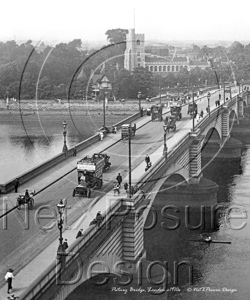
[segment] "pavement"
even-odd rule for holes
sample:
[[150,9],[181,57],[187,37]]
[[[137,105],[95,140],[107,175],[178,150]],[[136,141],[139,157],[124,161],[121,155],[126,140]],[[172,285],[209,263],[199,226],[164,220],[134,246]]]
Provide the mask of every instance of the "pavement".
[[[37,192],[45,188],[60,177],[74,169],[79,158],[93,152],[92,150],[97,147],[100,149],[104,149],[114,144],[114,139],[118,141],[120,138],[120,130],[118,130],[116,135],[112,135],[112,139],[108,136],[101,141],[98,142],[77,154],[77,157],[70,158],[66,161],[59,164],[54,168],[40,175],[26,183],[25,186],[19,189],[19,193],[22,193],[27,188],[31,190],[35,189]],[[13,281],[13,294],[18,296],[48,268],[51,263],[55,260],[58,247],[58,239],[56,239],[45,249],[31,261],[20,271],[16,275],[14,271],[15,278]],[[120,196],[114,196],[113,191],[109,191],[106,195],[97,201],[94,198],[90,205],[89,210],[68,229],[63,232],[63,238],[68,240],[68,245],[72,244],[75,240],[77,232],[81,229],[87,229],[94,216],[100,211],[103,213],[108,209],[107,205],[127,196],[125,191],[122,187]],[[192,120],[189,120],[181,129],[174,134],[170,135],[167,140],[168,152],[172,150],[180,139],[188,133],[192,127]],[[141,176],[141,174],[145,174],[145,161],[136,167],[132,172],[133,181],[137,182]],[[151,164],[154,165],[162,155],[163,151],[163,145],[150,155]],[[137,128],[152,120],[150,116],[145,116],[135,121]],[[7,284],[0,289],[0,300],[4,300],[7,299]],[[124,177],[123,182],[128,182],[128,178]],[[214,103],[211,103],[211,110],[215,107]],[[16,194],[8,194],[8,196],[16,196]],[[169,109],[164,109],[165,113]],[[111,201],[107,201],[107,197]]]

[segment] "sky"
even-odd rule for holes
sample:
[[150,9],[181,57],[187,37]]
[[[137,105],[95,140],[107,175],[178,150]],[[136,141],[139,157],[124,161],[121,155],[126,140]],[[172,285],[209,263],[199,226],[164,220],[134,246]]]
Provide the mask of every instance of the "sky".
[[135,27],[136,33],[144,33],[146,41],[150,42],[154,40],[163,41],[209,40],[250,41],[250,33],[249,2],[245,0],[232,1],[218,0],[203,1],[199,0],[133,0],[120,1],[116,0],[46,0],[39,1],[29,0],[14,0],[1,2],[0,35],[0,40],[18,40],[49,41],[53,40],[57,43],[78,38],[85,42],[102,41],[106,39],[105,33],[108,29],[121,28],[127,29]]

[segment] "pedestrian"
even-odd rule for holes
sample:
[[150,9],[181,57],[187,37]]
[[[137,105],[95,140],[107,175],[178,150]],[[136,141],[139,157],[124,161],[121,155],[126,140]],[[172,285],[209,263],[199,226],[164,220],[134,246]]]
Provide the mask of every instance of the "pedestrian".
[[149,167],[150,159],[149,155],[147,153],[145,159],[145,160],[147,168]]
[[101,213],[101,211],[98,211],[97,215],[96,216],[96,221],[98,226],[100,226],[100,225],[104,218]]
[[219,100],[221,100],[221,94],[219,94]]
[[200,115],[200,116],[202,119],[204,114],[203,110],[201,110]]
[[77,153],[76,145],[73,149],[73,156],[76,157]]
[[7,289],[7,293],[12,293],[12,279],[14,279],[13,270],[14,269],[9,269],[6,274],[5,277],[5,279],[8,285]]
[[100,140],[103,140],[104,134],[101,130],[100,133]]
[[76,239],[83,236],[83,229],[80,229],[78,233],[77,234]]
[[116,192],[119,196],[120,192],[120,187],[119,183],[114,183],[113,189],[114,191],[114,197],[116,194]]
[[117,181],[120,187],[122,181],[122,177],[119,172],[118,175],[116,178]]
[[18,187],[20,186],[20,182],[19,182],[18,178],[16,178],[14,183],[15,193],[19,192],[18,191]]
[[127,193],[128,186],[128,183],[126,181],[124,184],[124,189]]
[[62,245],[63,249],[64,252],[68,247],[67,239],[65,239]]
[[196,121],[198,122],[200,117],[198,112],[196,116]]

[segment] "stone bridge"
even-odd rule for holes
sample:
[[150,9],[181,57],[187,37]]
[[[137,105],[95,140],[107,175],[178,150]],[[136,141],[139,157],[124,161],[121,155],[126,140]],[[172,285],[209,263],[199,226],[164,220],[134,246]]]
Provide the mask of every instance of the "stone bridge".
[[95,225],[89,227],[84,237],[75,241],[70,247],[67,255],[63,254],[58,256],[54,263],[31,285],[25,291],[19,299],[32,300],[40,299],[49,300],[59,300],[64,299],[78,286],[87,280],[95,280],[95,275],[106,273],[111,273],[118,277],[124,272],[134,273],[138,270],[138,266],[145,256],[143,227],[148,213],[148,208],[153,202],[158,192],[162,189],[169,190],[169,194],[184,194],[196,203],[198,195],[206,194],[215,197],[219,186],[210,180],[203,178],[201,159],[216,159],[220,157],[228,159],[238,159],[241,155],[241,142],[230,138],[230,128],[234,121],[239,122],[240,118],[244,116],[244,108],[250,104],[250,93],[246,91],[217,107],[204,117],[192,130],[184,128],[174,135],[175,142],[168,152],[168,157],[161,154],[151,168],[138,179],[139,191],[130,199],[120,199],[116,201],[106,199],[109,204],[105,213],[105,221],[100,228]]

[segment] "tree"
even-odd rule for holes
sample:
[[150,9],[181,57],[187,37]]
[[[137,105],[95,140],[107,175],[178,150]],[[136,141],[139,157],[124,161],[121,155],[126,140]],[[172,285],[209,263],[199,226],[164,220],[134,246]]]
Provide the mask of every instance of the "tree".
[[139,91],[146,97],[150,96],[155,93],[153,85],[154,80],[153,77],[152,73],[145,68],[141,67],[137,67],[133,72],[133,97],[136,98],[138,94]]
[[128,30],[126,29],[116,28],[118,29],[111,29],[106,31],[105,35],[107,35],[107,40],[112,44],[117,44],[121,42],[126,41],[126,35],[128,32]]

